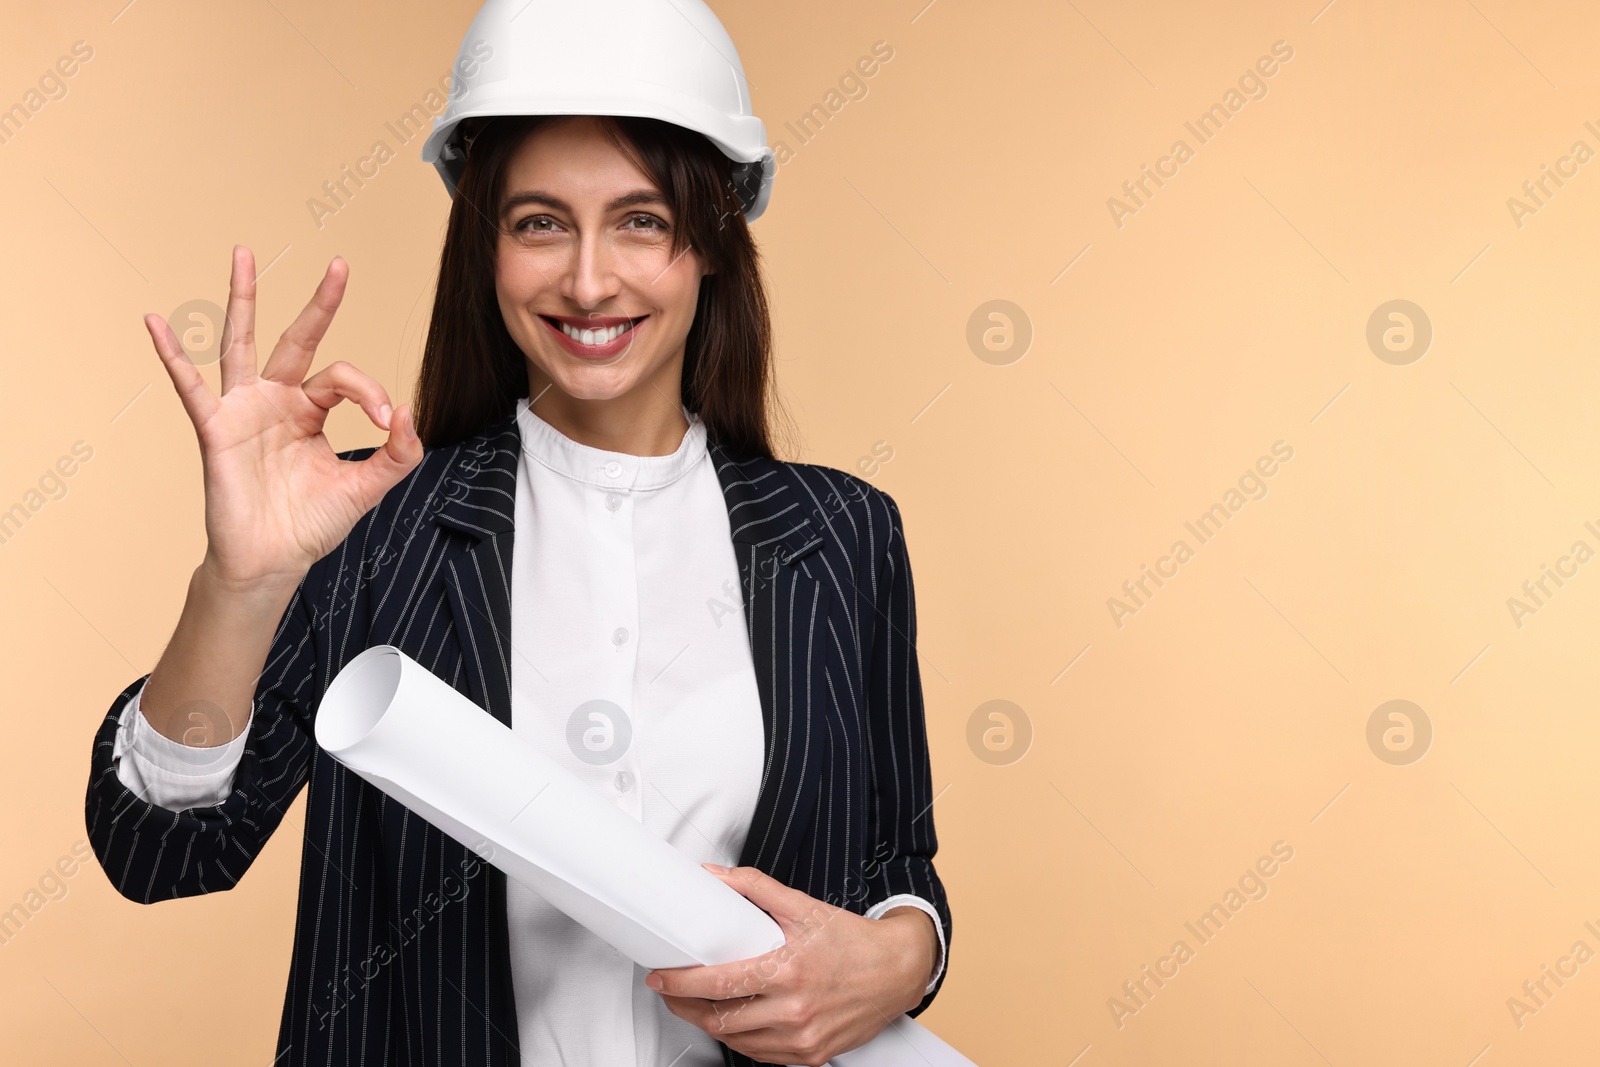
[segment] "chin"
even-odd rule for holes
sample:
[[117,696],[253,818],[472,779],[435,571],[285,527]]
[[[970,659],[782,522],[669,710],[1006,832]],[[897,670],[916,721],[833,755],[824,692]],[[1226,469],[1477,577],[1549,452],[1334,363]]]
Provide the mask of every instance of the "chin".
[[624,386],[614,388],[598,387],[584,389],[580,388],[567,390],[568,395],[575,399],[591,401],[607,401],[615,399],[629,392],[628,388]]
[[573,398],[583,400],[610,400],[624,395],[631,391],[637,383],[628,374],[607,373],[611,368],[578,368],[576,373],[564,368],[565,373],[550,375],[554,388]]

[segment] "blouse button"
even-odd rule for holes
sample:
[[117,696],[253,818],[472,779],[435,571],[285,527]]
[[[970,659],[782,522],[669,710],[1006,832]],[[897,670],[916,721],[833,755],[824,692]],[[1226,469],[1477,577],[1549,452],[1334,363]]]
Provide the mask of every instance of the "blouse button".
[[622,472],[622,465],[617,461],[610,461],[604,466],[604,471],[607,476],[614,478],[619,477]]
[[627,628],[619,627],[614,630],[612,637],[613,643],[618,646],[626,643],[629,637],[629,632]]
[[625,793],[631,788],[633,779],[631,773],[625,770],[620,770],[615,777],[615,786],[618,791]]
[[605,505],[607,509],[614,512],[620,507],[622,500],[621,496],[617,493],[611,492],[606,495],[605,500]]

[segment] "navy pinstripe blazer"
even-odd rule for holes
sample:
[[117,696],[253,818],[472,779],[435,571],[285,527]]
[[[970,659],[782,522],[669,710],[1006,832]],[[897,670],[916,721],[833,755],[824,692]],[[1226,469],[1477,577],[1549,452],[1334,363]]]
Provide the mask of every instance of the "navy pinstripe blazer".
[[[520,437],[513,411],[469,441],[433,450],[356,525],[341,545],[310,568],[281,619],[257,686],[249,735],[230,795],[220,804],[174,812],[152,805],[122,786],[110,761],[118,715],[143,678],[120,693],[95,733],[86,801],[87,836],[101,865],[122,896],[144,903],[229,889],[243,876],[303,785],[309,781],[294,941],[274,1067],[342,1063],[518,1067],[517,1024],[511,980],[503,872],[340,765],[315,744],[313,726],[321,695],[346,661],[373,644],[394,644],[511,726],[511,579],[514,505]],[[757,809],[738,864],[758,867],[786,884],[858,914],[894,893],[914,893],[933,903],[942,920],[948,955],[952,929],[946,894],[934,867],[933,797],[918,663],[913,589],[899,508],[887,494],[854,476],[825,467],[732,456],[709,444],[728,509],[767,740]],[[728,1067],[757,1062],[722,1046]],[[942,986],[943,976],[911,1014],[921,1014]],[[361,460],[375,448],[340,453]]]

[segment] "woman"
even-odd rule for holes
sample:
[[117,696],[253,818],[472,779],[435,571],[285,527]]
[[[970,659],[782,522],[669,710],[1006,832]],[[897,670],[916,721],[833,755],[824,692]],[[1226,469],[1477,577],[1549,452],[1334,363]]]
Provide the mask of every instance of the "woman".
[[[214,397],[159,316],[145,323],[201,440],[209,542],[172,641],[153,672],[124,690],[97,731],[86,813],[91,844],[118,891],[141,903],[232,888],[309,781],[295,943],[275,1062],[816,1064],[870,1039],[898,1013],[923,1011],[942,984],[951,917],[937,874],[911,581],[898,509],[888,495],[838,470],[775,460],[768,437],[769,322],[735,162],[702,134],[656,118],[536,113],[463,121],[454,196],[413,419],[374,379],[342,361],[304,378],[342,297],[347,271],[338,258],[258,375],[253,339],[255,279],[250,251],[235,248],[221,394]],[[319,697],[345,661],[372,644],[394,643],[672,842],[777,918],[789,942],[774,954],[735,964],[645,972],[477,856],[327,757],[311,741]],[[320,429],[340,399],[355,400],[388,435],[385,445],[334,455]]]

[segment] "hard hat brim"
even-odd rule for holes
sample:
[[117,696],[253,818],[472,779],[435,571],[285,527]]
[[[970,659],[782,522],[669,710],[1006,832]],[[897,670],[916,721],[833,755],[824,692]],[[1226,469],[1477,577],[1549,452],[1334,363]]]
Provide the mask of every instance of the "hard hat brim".
[[[497,116],[560,115],[583,115],[658,118],[701,134],[743,169],[759,167],[761,179],[756,195],[745,211],[746,221],[753,221],[766,209],[776,171],[775,152],[764,143],[764,124],[755,116],[729,116],[713,112],[700,103],[658,84],[640,83],[638,87],[623,84],[616,96],[598,97],[589,95],[541,96],[537,105],[529,104],[526,96],[496,99],[497,94],[478,92],[472,104],[453,109],[444,121],[437,121],[423,145],[421,159],[434,165],[453,198],[466,159],[452,140],[464,120]],[[648,103],[641,103],[640,87],[648,88]]]

